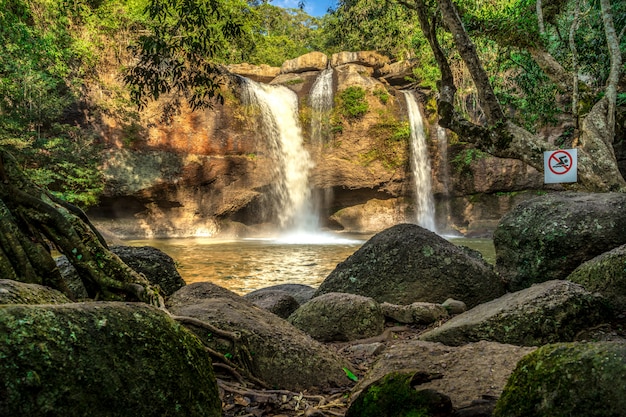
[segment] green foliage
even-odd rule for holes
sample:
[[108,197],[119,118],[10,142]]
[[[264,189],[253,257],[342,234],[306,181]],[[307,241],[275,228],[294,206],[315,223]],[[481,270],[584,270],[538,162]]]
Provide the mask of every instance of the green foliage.
[[373,143],[373,148],[368,153],[361,156],[361,163],[368,164],[374,160],[380,160],[386,168],[392,170],[402,166],[407,162],[408,146],[408,142],[411,136],[410,126],[408,122],[400,122],[394,118],[388,115],[382,115],[382,120],[374,125],[369,129],[368,134],[372,139]]
[[384,105],[388,104],[390,97],[390,96],[387,90],[381,87],[382,88],[377,88],[371,93],[378,98],[380,102]]
[[463,172],[468,170],[473,162],[479,159],[489,156],[488,154],[478,149],[474,148],[468,148],[462,150],[451,159],[451,162],[455,168],[458,173]]
[[336,98],[337,103],[337,107],[342,115],[348,119],[360,119],[368,112],[369,108],[366,98],[366,92],[362,87],[356,86],[351,86],[339,93]]

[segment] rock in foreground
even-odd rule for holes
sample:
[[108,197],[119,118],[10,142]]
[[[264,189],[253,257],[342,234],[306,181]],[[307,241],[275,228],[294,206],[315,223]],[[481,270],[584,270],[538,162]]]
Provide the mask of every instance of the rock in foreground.
[[143,304],[105,302],[31,306],[24,305],[0,306],[0,359],[0,416],[154,416],[158,415],[179,416],[221,416],[221,405],[210,359],[198,339],[160,310]]
[[609,317],[609,312],[602,297],[590,293],[579,285],[566,281],[555,280],[535,285],[527,289],[505,295],[493,301],[483,304],[455,317],[441,326],[419,336],[421,340],[439,342],[453,346],[484,340],[527,346],[535,346],[549,343],[573,341],[577,333],[603,321]]
[[355,294],[373,298],[380,303],[386,302],[403,305],[419,302],[440,303],[451,297],[465,302],[470,308],[483,302],[494,299],[504,294],[504,287],[493,270],[484,260],[470,255],[464,250],[433,233],[416,225],[410,224],[399,224],[379,233],[373,237],[345,261],[338,265],[321,284],[315,296],[331,292],[339,292]]
[[626,409],[626,344],[619,342],[600,342],[596,343],[575,343],[548,345],[540,348],[522,359],[511,376],[496,406],[494,417],[558,417],[581,416],[589,417],[604,416],[623,416]]
[[510,291],[516,291],[528,287],[534,283],[557,279],[564,279],[582,263],[626,243],[626,193],[580,193],[566,192],[550,194],[521,203],[502,218],[494,233],[494,244],[496,251],[496,268],[506,283]]

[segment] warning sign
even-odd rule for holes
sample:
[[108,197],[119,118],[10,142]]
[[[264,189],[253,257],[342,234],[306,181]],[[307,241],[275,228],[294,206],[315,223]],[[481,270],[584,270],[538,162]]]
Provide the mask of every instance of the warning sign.
[[577,149],[561,150],[549,151],[544,152],[544,183],[568,183],[577,182]]

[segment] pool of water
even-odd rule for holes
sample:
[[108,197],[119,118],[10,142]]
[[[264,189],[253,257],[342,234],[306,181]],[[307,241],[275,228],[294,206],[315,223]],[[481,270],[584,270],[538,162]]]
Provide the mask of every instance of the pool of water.
[[[284,283],[298,283],[317,287],[336,266],[350,256],[364,244],[369,237],[339,234],[315,235],[306,239],[296,238],[222,240],[207,238],[189,238],[134,240],[123,243],[134,246],[153,246],[168,254],[176,261],[180,274],[187,283],[209,281],[243,295],[256,289]],[[470,247],[479,250],[488,262],[495,263],[495,252],[492,241],[488,239],[449,238],[453,243]]]

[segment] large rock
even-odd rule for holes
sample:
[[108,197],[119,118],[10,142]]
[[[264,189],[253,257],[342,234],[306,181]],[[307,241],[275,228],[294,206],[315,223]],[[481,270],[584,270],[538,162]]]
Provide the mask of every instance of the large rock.
[[485,398],[498,398],[516,364],[521,358],[534,350],[534,348],[509,345],[483,341],[459,347],[451,347],[440,344],[415,340],[399,341],[385,350],[379,359],[353,389],[351,397],[356,399],[362,389],[386,375],[403,370],[411,370],[415,373],[434,376],[419,384],[419,389],[431,389],[447,395],[456,409],[470,408],[474,402],[480,402]]
[[390,62],[389,58],[374,51],[358,51],[354,52],[344,51],[342,52],[336,53],[331,56],[331,65],[333,68],[344,65],[351,64],[356,64],[376,68],[381,68]]
[[600,255],[584,263],[575,270],[566,278],[570,281],[580,284],[586,289],[591,292],[598,292],[608,299],[612,307],[618,313],[626,311],[626,245],[623,245],[610,251]]
[[292,296],[298,303],[300,305],[304,304],[312,299],[316,289],[310,286],[302,284],[292,284],[289,283],[285,284],[280,284],[262,288],[251,292],[247,294],[244,298],[254,297],[265,292],[270,292],[278,291],[285,292]]
[[512,292],[527,287],[534,283],[557,279],[564,279],[582,263],[616,247],[626,243],[626,193],[579,193],[567,192],[549,194],[520,204],[502,218],[494,234],[494,243],[496,250],[496,268]]
[[384,330],[385,319],[380,305],[371,298],[351,294],[339,293],[328,293],[315,298],[301,306],[289,317],[288,321],[317,340],[323,342],[348,341],[366,338],[381,334]]
[[326,69],[328,62],[328,56],[320,52],[311,52],[290,60],[285,61],[282,65],[280,71],[282,74],[291,73],[296,73],[319,70],[320,71]]
[[273,79],[280,74],[280,67],[272,67],[266,64],[256,65],[245,63],[241,63],[239,64],[232,64],[227,66],[227,69],[231,72],[251,79],[255,81],[269,83]]
[[527,289],[505,295],[495,300],[485,303],[457,316],[440,326],[421,335],[420,340],[439,342],[453,346],[484,340],[527,346],[534,346],[548,343],[573,341],[579,332],[607,319],[609,315],[603,298],[587,291],[579,285],[566,281],[556,280],[534,285]]
[[408,224],[401,224],[390,228],[374,236],[345,261],[339,264],[320,285],[316,295],[332,292],[350,293],[373,298],[380,303],[385,302],[396,304],[411,304],[415,302],[425,302],[440,303],[449,298],[461,300],[471,307],[496,298],[504,293],[503,286],[493,270],[484,260],[470,255],[460,248],[437,235],[416,225]]
[[162,311],[144,304],[91,302],[73,304],[32,306],[20,305],[0,307],[0,386],[0,416],[150,416],[158,415],[181,416],[221,416],[221,404],[211,362],[203,346],[197,338]]
[[282,318],[286,319],[301,306],[296,299],[286,291],[280,290],[268,290],[270,289],[261,291],[259,290],[244,295],[244,298],[251,302],[256,306],[266,310]]
[[[315,387],[344,386],[350,383],[342,369],[351,367],[333,352],[284,320],[273,314],[257,307],[242,297],[228,290],[207,282],[189,284],[175,293],[167,301],[168,308],[173,314],[192,317],[211,324],[227,331],[238,332],[242,335],[242,342],[250,353],[254,352],[250,359],[250,366],[253,373],[271,386],[285,389],[300,390]],[[209,346],[218,351],[233,354],[233,347],[217,336],[200,331],[198,333]]]
[[0,279],[0,305],[5,304],[56,304],[71,303],[70,299],[60,292],[51,288],[41,285],[24,283],[12,280]]
[[598,342],[596,343],[575,343],[548,345],[540,348],[522,359],[509,379],[496,406],[494,417],[516,417],[623,416],[626,409],[626,344],[619,342]]

